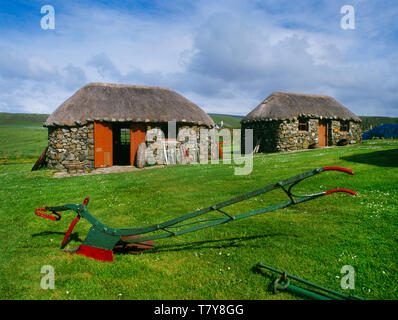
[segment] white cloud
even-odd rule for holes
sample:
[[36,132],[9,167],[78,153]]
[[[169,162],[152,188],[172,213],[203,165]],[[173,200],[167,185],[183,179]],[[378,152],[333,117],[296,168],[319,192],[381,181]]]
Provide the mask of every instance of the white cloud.
[[[166,86],[186,96],[209,112],[246,114],[274,90],[330,94],[360,115],[397,115],[398,96],[396,92],[398,68],[397,43],[383,41],[382,28],[388,23],[394,23],[385,10],[376,10],[378,4],[364,8],[361,2],[353,0],[354,5],[358,7],[357,30],[346,32],[339,28],[340,13],[338,4],[327,1],[321,6],[309,0],[295,6],[289,1],[203,1],[196,2],[156,2],[166,14],[120,9],[116,7],[70,3],[61,10],[56,10],[56,30],[52,34],[47,31],[31,34],[9,30],[0,41],[0,108],[4,111],[14,110],[36,112],[43,110],[52,111],[86,82],[111,82]],[[394,33],[389,30],[386,37],[392,37]]]

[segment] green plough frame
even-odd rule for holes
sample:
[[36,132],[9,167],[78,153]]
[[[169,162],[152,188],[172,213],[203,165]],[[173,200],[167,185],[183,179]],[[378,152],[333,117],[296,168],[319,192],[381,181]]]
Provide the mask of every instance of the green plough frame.
[[[154,225],[138,228],[112,228],[102,223],[94,216],[88,212],[87,205],[90,198],[86,198],[82,204],[67,204],[62,206],[39,208],[35,210],[36,215],[53,220],[61,220],[61,215],[57,212],[72,210],[76,212],[77,216],[72,222],[65,236],[61,246],[65,246],[71,234],[76,223],[82,218],[87,219],[92,225],[86,238],[80,246],[72,251],[82,255],[102,261],[113,261],[113,251],[118,248],[124,249],[135,248],[136,251],[153,247],[153,240],[181,235],[190,232],[192,232],[260,214],[284,208],[336,192],[345,192],[356,195],[356,192],[346,189],[333,189],[314,194],[306,195],[296,195],[291,192],[292,188],[298,183],[303,180],[324,171],[333,170],[345,172],[354,175],[353,171],[345,168],[335,167],[321,167],[295,176],[225,201],[221,202],[200,210]],[[289,198],[288,201],[271,206],[234,215],[231,215],[221,209],[279,188],[283,190]],[[218,211],[225,216],[201,220],[197,220],[184,223],[183,222],[203,215],[214,211]],[[157,232],[156,234],[141,236],[152,232]],[[52,215],[43,213],[51,211]]]

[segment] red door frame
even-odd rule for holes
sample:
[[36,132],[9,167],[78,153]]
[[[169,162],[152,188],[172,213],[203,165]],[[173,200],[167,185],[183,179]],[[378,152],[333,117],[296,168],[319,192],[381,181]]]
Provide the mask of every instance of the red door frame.
[[318,133],[318,143],[319,147],[323,147],[328,146],[328,124],[326,120],[319,120]]
[[95,168],[105,167],[109,167],[113,165],[113,143],[112,124],[108,123],[98,122],[94,122],[94,156]]
[[130,164],[133,165],[135,164],[135,161],[137,150],[139,146],[142,142],[145,142],[146,130],[146,126],[145,124],[141,124],[133,123],[132,125],[131,123],[130,140]]

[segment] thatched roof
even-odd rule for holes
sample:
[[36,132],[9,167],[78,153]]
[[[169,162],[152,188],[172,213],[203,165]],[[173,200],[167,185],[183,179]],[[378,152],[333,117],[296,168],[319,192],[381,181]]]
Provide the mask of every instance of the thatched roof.
[[57,108],[48,118],[43,126],[69,126],[82,125],[88,122],[93,121],[140,122],[165,122],[170,121],[183,122],[200,125],[213,126],[214,122],[202,109],[192,102],[168,88],[147,86],[141,86],[114,84],[92,83],[80,88],[76,93]]
[[359,117],[358,117],[343,105],[333,98],[325,95],[304,94],[281,92],[274,92],[269,96],[258,106],[243,118],[241,122],[245,122],[267,120],[280,120],[291,119],[303,116],[304,117],[320,118],[346,120],[351,120],[357,122],[361,121]]

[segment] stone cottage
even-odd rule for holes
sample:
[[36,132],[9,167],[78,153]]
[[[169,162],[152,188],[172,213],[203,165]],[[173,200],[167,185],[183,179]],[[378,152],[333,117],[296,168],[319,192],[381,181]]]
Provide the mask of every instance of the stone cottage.
[[242,134],[244,136],[244,129],[253,129],[253,148],[259,152],[271,152],[288,151],[336,145],[354,144],[360,142],[361,138],[360,119],[353,113],[343,105],[333,98],[325,95],[305,94],[281,92],[274,92],[269,96],[241,120]]
[[159,143],[168,139],[168,121],[175,121],[176,129],[174,142],[177,150],[182,143],[187,146],[186,154],[191,160],[198,154],[199,150],[189,150],[189,142],[192,142],[192,149],[196,146],[200,148],[199,139],[200,129],[212,128],[214,124],[213,120],[200,108],[192,102],[172,90],[160,87],[114,84],[92,83],[81,88],[50,115],[44,125],[48,130],[48,168],[67,170],[75,167],[80,170],[117,165],[134,165],[139,145],[145,141],[147,154],[155,156],[154,163],[162,157],[156,157],[156,152],[160,152]]

